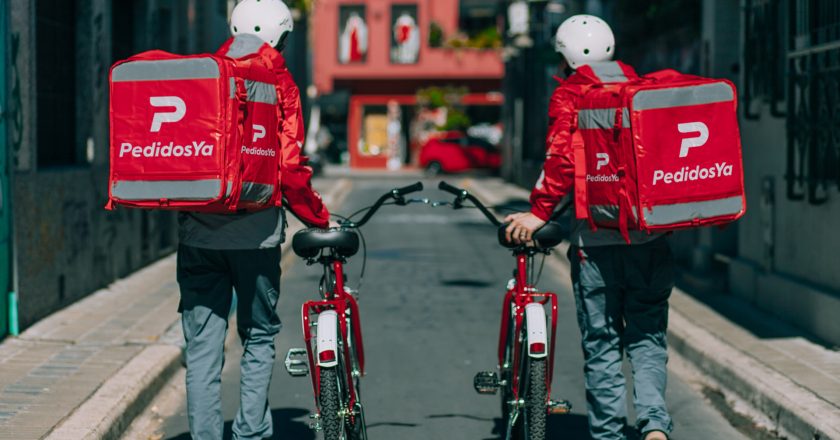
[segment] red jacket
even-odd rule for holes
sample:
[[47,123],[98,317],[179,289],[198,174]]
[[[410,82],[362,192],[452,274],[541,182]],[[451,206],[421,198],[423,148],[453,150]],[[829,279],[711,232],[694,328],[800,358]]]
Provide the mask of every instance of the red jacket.
[[[281,151],[280,185],[284,200],[285,207],[306,224],[325,229],[329,224],[329,213],[320,196],[311,186],[312,169],[305,165],[307,160],[302,154],[302,150],[305,134],[300,93],[286,65],[285,60],[280,52],[264,43],[259,49],[258,54],[267,58],[271,61],[277,80],[278,103],[280,108],[280,118],[277,128]],[[226,54],[235,39],[231,38],[217,50],[217,54]]]
[[[583,97],[586,87],[603,82],[591,67],[586,65],[580,67],[575,73],[565,80],[558,78],[559,86],[555,89],[549,104],[549,128],[546,141],[546,159],[542,173],[531,194],[530,201],[532,206],[531,213],[545,221],[549,219],[559,203],[572,189],[574,181],[574,154],[572,142],[572,136],[577,124],[577,115],[580,101]],[[631,67],[618,62],[627,77],[636,77],[635,73]]]

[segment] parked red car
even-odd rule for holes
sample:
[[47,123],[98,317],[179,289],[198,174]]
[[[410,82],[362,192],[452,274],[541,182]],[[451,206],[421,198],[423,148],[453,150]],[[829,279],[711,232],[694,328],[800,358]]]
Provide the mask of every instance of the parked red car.
[[428,140],[421,150],[420,155],[420,165],[431,175],[442,173],[456,173],[474,169],[489,169],[495,171],[501,167],[501,154],[497,148],[485,140],[467,135],[461,132],[447,132],[440,136]]

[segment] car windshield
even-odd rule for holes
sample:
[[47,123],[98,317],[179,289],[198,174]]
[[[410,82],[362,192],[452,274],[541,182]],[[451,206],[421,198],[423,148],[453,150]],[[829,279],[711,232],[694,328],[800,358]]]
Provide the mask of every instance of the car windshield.
[[496,150],[496,147],[489,142],[481,138],[471,137],[467,137],[467,144],[471,146],[477,146],[487,150]]

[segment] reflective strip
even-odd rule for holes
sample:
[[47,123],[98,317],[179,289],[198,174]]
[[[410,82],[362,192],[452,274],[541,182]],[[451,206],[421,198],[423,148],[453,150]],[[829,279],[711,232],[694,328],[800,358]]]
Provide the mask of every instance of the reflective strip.
[[268,202],[272,196],[274,191],[274,185],[249,182],[243,183],[242,192],[239,200],[261,204]]
[[601,82],[606,83],[612,83],[627,82],[628,79],[618,63],[616,62],[596,62],[588,64],[588,65]]
[[111,192],[113,197],[117,199],[138,201],[167,199],[168,200],[212,200],[219,197],[222,186],[222,181],[218,179],[209,179],[207,180],[183,181],[118,181],[114,183]]
[[235,78],[231,77],[229,80],[230,86],[229,84],[230,95],[230,99],[234,99],[236,96],[236,83]]
[[[618,224],[619,220],[619,214],[620,210],[618,205],[590,205],[590,212],[593,220],[597,222]],[[632,207],[633,219],[636,222],[638,218],[636,207]]]
[[743,200],[742,195],[730,198],[707,201],[667,205],[658,205],[650,209],[648,208],[644,209],[645,223],[650,226],[660,226],[681,223],[697,219],[705,219],[729,215],[735,215],[741,212],[743,208]]
[[239,58],[251,54],[256,53],[264,43],[262,39],[252,34],[240,34],[235,37],[234,40],[228,50],[226,56],[233,58]]
[[245,84],[247,91],[247,101],[252,102],[276,105],[277,103],[277,92],[273,84],[255,81],[247,80],[246,79]]
[[647,90],[636,93],[633,99],[633,110],[645,110],[678,107],[683,106],[699,105],[731,101],[735,99],[733,89],[726,83],[721,82],[696,86],[665,89]]
[[132,61],[117,66],[112,72],[112,82],[137,81],[168,80],[193,79],[216,79],[220,77],[219,65],[212,58],[192,58],[188,59],[158,60],[152,61]]
[[[605,109],[583,109],[578,111],[578,129],[612,129],[615,125],[616,108],[609,108]],[[623,128],[630,128],[630,114],[628,108],[623,108],[622,125]]]

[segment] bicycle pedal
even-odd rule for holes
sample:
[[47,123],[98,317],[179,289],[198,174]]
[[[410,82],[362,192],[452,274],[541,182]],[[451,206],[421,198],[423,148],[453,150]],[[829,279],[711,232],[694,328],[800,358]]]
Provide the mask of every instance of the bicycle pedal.
[[487,394],[492,395],[496,394],[500,386],[497,372],[483,371],[478,373],[474,377],[474,387],[477,393],[482,394]]
[[310,414],[309,417],[312,421],[308,425],[311,430],[318,432],[322,431],[322,427],[320,421],[320,416],[316,414]]
[[572,411],[572,406],[570,402],[566,401],[559,401],[549,400],[547,407],[548,414],[557,415],[561,415],[568,414]]
[[291,376],[296,377],[305,376],[309,374],[309,370],[307,362],[307,351],[302,348],[291,348],[287,353],[285,359],[284,364],[287,371]]

